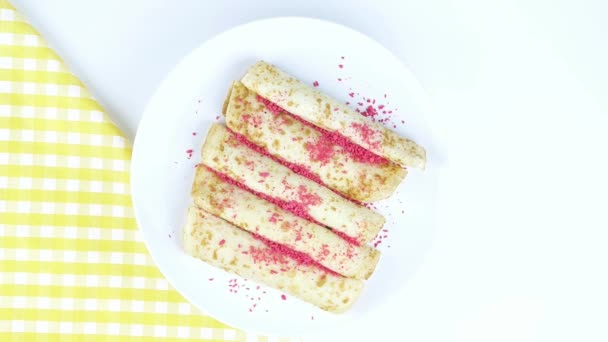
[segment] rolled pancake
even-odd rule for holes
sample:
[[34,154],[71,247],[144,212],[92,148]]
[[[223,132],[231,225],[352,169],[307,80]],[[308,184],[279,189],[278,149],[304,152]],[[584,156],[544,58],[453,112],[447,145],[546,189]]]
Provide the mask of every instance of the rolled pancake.
[[241,81],[246,87],[291,113],[307,121],[332,132],[337,132],[359,145],[402,166],[409,166],[424,169],[426,161],[426,153],[424,149],[413,141],[403,137],[385,127],[366,118],[339,101],[324,94],[318,90],[303,83],[274,66],[263,61],[259,61],[251,67]]
[[304,166],[325,185],[357,201],[370,202],[387,198],[393,193],[408,172],[395,164],[372,154],[375,158],[361,160],[358,154],[332,142],[325,133],[307,125],[285,112],[274,112],[267,108],[265,104],[259,101],[257,94],[238,81],[233,83],[225,111],[227,126],[237,133],[242,135],[254,144],[263,148],[271,155],[295,165]]
[[245,230],[304,254],[325,267],[344,276],[359,279],[366,279],[373,273],[380,256],[380,252],[366,245],[362,246],[357,246],[346,241],[327,229],[284,210],[274,204],[260,198],[223,178],[203,165],[198,165],[192,190],[192,197],[196,206],[221,218]]
[[185,251],[190,255],[227,271],[283,291],[312,304],[324,310],[337,313],[346,311],[358,299],[363,287],[363,281],[355,279],[347,278],[326,271],[314,265],[302,263],[288,256],[280,254],[263,242],[255,238],[249,233],[223,220],[192,206],[188,212],[188,216],[183,237]]
[[238,141],[237,137],[224,126],[219,124],[213,124],[208,133],[202,149],[202,163],[244,185],[254,191],[272,198],[283,204],[281,207],[288,208],[293,212],[305,218],[309,217],[319,223],[346,235],[354,240],[359,244],[364,244],[374,239],[385,222],[384,217],[368,208],[354,203],[311,180],[294,172],[267,156],[257,153],[242,143]]

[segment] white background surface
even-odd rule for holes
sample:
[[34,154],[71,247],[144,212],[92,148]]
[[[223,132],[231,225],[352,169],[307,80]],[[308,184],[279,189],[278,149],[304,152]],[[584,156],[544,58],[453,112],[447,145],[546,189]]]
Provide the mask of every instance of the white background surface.
[[330,20],[358,29],[388,47],[413,71],[434,99],[435,111],[428,119],[437,134],[436,146],[446,154],[441,176],[440,225],[431,251],[412,284],[419,294],[412,304],[421,309],[415,312],[404,310],[401,326],[370,327],[368,336],[355,336],[350,340],[371,339],[429,341],[608,341],[608,65],[608,6],[605,2],[559,1],[372,1],[356,5],[350,1],[309,0],[305,1],[142,1],[13,0],[13,4],[33,23],[132,138],[146,102],[165,75],[180,58],[210,37],[234,25],[260,18],[282,15],[311,16]]

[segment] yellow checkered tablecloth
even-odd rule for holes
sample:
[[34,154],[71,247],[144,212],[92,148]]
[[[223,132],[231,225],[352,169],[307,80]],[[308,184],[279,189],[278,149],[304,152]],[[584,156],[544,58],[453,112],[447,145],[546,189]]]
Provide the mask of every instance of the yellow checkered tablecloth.
[[0,0],[0,341],[110,340],[119,341],[177,339],[190,340],[269,340],[265,337],[249,336],[203,315],[172,288],[154,265],[139,235],[134,218],[129,190],[130,143],[108,119],[102,108],[91,96],[80,81],[68,71],[59,57],[48,47],[40,36],[6,0]]

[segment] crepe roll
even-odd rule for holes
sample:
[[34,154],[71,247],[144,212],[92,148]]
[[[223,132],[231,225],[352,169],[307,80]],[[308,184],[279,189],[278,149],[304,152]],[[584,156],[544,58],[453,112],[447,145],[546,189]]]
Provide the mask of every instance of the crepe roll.
[[387,128],[366,118],[339,101],[305,84],[274,66],[263,61],[259,61],[251,67],[241,81],[248,88],[287,111],[315,125],[330,131],[339,133],[354,143],[363,147],[404,167],[407,166],[424,169],[426,161],[426,153],[424,149],[413,141],[401,136]]
[[279,108],[268,107],[258,95],[237,81],[233,83],[225,109],[226,121],[229,128],[278,159],[285,161],[287,166],[301,173],[303,168],[307,176],[312,177],[345,196],[361,202],[370,202],[387,198],[394,192],[407,173],[405,169],[358,146],[350,143],[344,144],[343,137],[314,127],[283,111]]
[[251,234],[233,225],[224,220],[197,208],[191,206],[188,213],[187,222],[183,233],[184,249],[188,254],[212,265],[238,275],[283,291],[312,304],[324,310],[336,313],[340,313],[349,309],[359,296],[363,287],[363,281],[356,279],[346,278],[327,271],[315,265],[303,263],[287,255],[283,254],[256,238]]
[[267,156],[257,153],[238,140],[236,136],[223,125],[213,124],[208,133],[202,149],[202,163],[228,176],[236,181],[257,192],[275,199],[281,206],[305,218],[309,218],[351,238],[358,244],[364,244],[374,239],[385,222],[384,217],[368,208],[354,203],[313,181],[294,172]]
[[241,228],[271,241],[285,246],[298,252],[308,255],[311,259],[329,269],[344,276],[359,279],[366,279],[373,273],[380,256],[380,252],[366,245],[358,246],[350,243],[336,235],[332,231],[282,209],[276,205],[240,188],[237,184],[200,164],[197,168],[191,196],[196,206],[230,222]]

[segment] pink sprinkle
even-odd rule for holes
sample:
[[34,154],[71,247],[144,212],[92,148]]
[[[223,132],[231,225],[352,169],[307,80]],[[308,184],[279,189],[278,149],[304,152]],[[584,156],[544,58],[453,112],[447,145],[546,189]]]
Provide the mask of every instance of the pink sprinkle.
[[283,294],[282,293],[281,298],[282,300],[286,300],[286,296]]
[[340,58],[344,60],[346,58],[344,56],[340,56],[342,57]]
[[343,64],[339,64],[339,66],[338,64],[339,68],[343,68]]
[[213,278],[209,278],[208,281],[213,281],[215,279]]
[[259,174],[260,176],[265,178],[269,176],[269,172],[260,172]]
[[[365,116],[372,117],[372,118],[376,116],[378,113],[376,109],[373,106],[369,105],[366,109],[364,113],[362,114]],[[368,101],[369,103],[369,100]]]
[[342,80],[342,78],[338,78],[337,80],[341,82]]
[[198,134],[196,132],[192,132],[192,135],[195,136]]
[[351,98],[354,98],[354,92],[352,92],[348,94]]
[[225,239],[223,239],[219,241],[219,245],[221,246],[225,244]]
[[313,84],[314,87],[318,87],[319,86],[319,82],[318,81],[314,81]]

